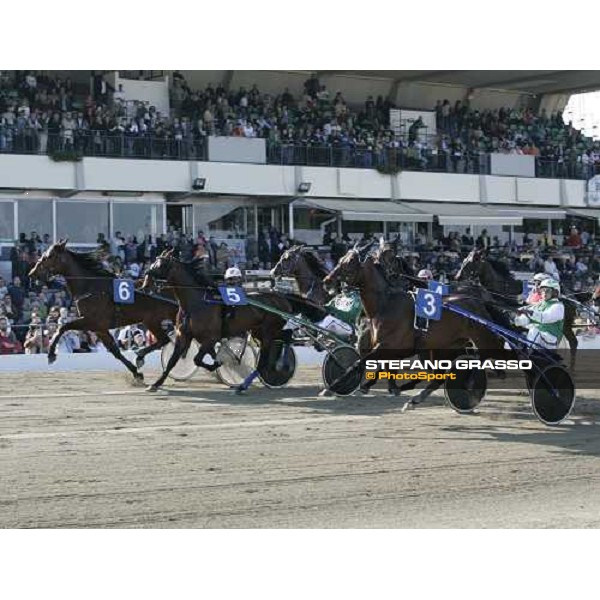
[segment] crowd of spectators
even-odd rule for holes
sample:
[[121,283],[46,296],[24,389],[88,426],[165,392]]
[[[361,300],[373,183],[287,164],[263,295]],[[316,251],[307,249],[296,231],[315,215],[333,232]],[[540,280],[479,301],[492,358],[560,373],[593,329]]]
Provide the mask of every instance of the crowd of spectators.
[[315,75],[305,81],[302,95],[294,96],[287,87],[278,94],[262,93],[256,85],[235,90],[209,84],[204,90],[193,90],[180,73],[173,73],[170,95],[171,112],[168,116],[142,102],[126,108],[122,89],[111,89],[101,75],[94,75],[91,86],[78,90],[70,79],[51,78],[26,71],[4,71],[0,77],[0,152],[35,152],[52,154],[58,151],[74,151],[85,155],[136,156],[152,158],[206,158],[206,136],[211,135],[266,138],[268,145],[268,161],[278,163],[415,169],[483,173],[489,168],[488,155],[493,152],[531,155],[537,158],[537,175],[552,177],[588,178],[600,171],[600,143],[586,137],[570,123],[564,123],[561,113],[536,113],[530,108],[479,110],[470,106],[469,102],[440,100],[435,107],[437,133],[431,134],[419,118],[401,133],[390,130],[389,110],[395,106],[388,98],[368,96],[362,106],[349,105],[341,91],[331,92]]
[[414,269],[428,268],[438,277],[449,282],[459,268],[466,254],[474,247],[487,250],[490,256],[503,263],[512,272],[546,273],[562,283],[566,294],[593,288],[597,283],[600,272],[600,247],[592,234],[584,227],[571,226],[565,232],[549,235],[547,233],[534,235],[525,232],[520,243],[506,241],[502,244],[496,236],[490,236],[485,229],[475,238],[468,232],[461,234],[452,231],[446,236],[439,236],[430,241],[418,236],[413,251],[408,258],[409,262]]
[[538,115],[531,108],[513,109],[478,110],[469,108],[468,104],[457,101],[453,106],[448,100],[438,101],[435,108],[436,118],[438,153],[443,156],[449,154],[455,171],[457,168],[457,157],[470,155],[476,164],[479,156],[489,153],[503,153],[538,157],[538,176],[573,177],[579,174],[587,179],[600,171],[600,142],[587,137],[570,122],[565,124],[562,113],[556,112],[549,114],[543,108]]

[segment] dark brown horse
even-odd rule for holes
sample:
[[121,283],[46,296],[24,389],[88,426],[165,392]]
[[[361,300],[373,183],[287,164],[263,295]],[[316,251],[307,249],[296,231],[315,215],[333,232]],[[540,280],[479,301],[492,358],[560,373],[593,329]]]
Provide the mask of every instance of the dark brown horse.
[[162,325],[164,321],[176,322],[178,307],[176,302],[149,295],[136,290],[134,304],[116,304],[113,298],[113,283],[116,275],[104,268],[97,253],[77,253],[66,248],[67,240],[61,240],[50,247],[40,258],[28,274],[31,279],[47,279],[52,276],[61,275],[65,279],[68,290],[74,301],[80,316],[73,321],[60,325],[50,344],[48,352],[48,360],[51,365],[56,359],[56,347],[60,338],[67,330],[94,331],[110,353],[124,364],[137,380],[143,380],[143,375],[122,354],[109,330],[128,325],[143,323],[154,335],[156,343],[140,351],[137,356],[139,369],[147,353],[160,348],[169,342],[169,338]]
[[[310,248],[300,245],[296,245],[284,252],[280,259],[271,272],[272,278],[285,277],[295,277],[301,295],[308,301],[323,307],[331,297],[323,285],[323,280],[330,272]],[[356,342],[357,348],[361,354],[366,354],[371,348],[371,335],[368,320],[362,317],[356,329]],[[310,314],[307,318],[312,318]],[[323,315],[319,315],[320,320]]]
[[271,271],[271,277],[276,278],[286,277],[295,278],[301,295],[308,300],[320,306],[324,306],[328,299],[328,294],[325,290],[323,284],[323,279],[327,276],[329,271],[317,256],[315,256],[311,249],[305,246],[295,245],[284,252],[277,263]]
[[[193,362],[212,371],[218,367],[218,362],[211,365],[204,364],[203,359],[206,354],[214,356],[214,345],[224,337],[246,336],[247,331],[251,333],[260,344],[262,352],[259,361],[259,367],[266,361],[271,364],[274,350],[281,347],[273,342],[283,339],[283,327],[286,321],[280,316],[249,304],[235,307],[233,314],[229,319],[223,309],[223,303],[217,296],[212,280],[204,273],[192,264],[183,263],[175,258],[172,251],[161,253],[147,271],[142,289],[150,289],[156,280],[164,280],[173,291],[181,308],[180,319],[176,328],[176,335],[174,351],[164,372],[147,390],[155,391],[161,386],[181,355],[188,349],[192,339],[196,339],[201,346]],[[291,313],[295,307],[283,297],[274,292],[248,294],[249,297],[280,311]],[[243,385],[243,389],[249,386],[251,380]]]
[[[485,251],[474,248],[464,260],[455,277],[456,281],[474,282],[478,283],[499,302],[503,303],[514,310],[520,305],[518,297],[522,292],[522,282],[515,279],[510,272],[507,266],[501,262],[490,258]],[[578,344],[574,324],[577,317],[577,304],[565,296],[561,298],[565,309],[563,325],[563,334],[570,347],[571,369],[575,366]]]
[[[438,357],[446,359],[452,354],[459,356],[470,342],[474,343],[480,353],[503,350],[503,342],[485,327],[452,312],[443,310],[440,321],[430,321],[429,328],[426,334],[414,328],[415,303],[411,293],[391,287],[375,257],[354,248],[347,253],[324,281],[326,286],[343,282],[358,289],[367,315],[371,322],[373,347],[368,358],[387,358],[402,359],[409,358],[416,354],[427,355],[432,359]],[[491,321],[491,317],[479,299],[450,294],[445,300]],[[418,398],[413,398],[410,404],[416,404],[442,384],[440,380],[431,382]],[[416,381],[402,386],[401,390],[415,388]]]

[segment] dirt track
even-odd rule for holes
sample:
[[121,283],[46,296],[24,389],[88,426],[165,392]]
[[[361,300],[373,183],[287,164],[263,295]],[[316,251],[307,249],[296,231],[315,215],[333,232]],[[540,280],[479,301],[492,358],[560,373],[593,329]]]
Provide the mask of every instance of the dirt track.
[[432,527],[600,527],[600,433],[597,422],[600,393],[583,391],[569,422],[553,429],[542,425],[531,414],[527,397],[511,393],[489,395],[476,416],[459,416],[446,407],[439,396],[416,410],[401,414],[401,401],[376,392],[374,396],[339,399],[316,397],[320,375],[316,368],[300,370],[292,385],[281,392],[255,387],[247,396],[237,397],[205,375],[187,384],[168,384],[166,392],[152,395],[130,385],[124,375],[82,374],[2,375],[0,385],[0,527],[374,527],[397,528]]

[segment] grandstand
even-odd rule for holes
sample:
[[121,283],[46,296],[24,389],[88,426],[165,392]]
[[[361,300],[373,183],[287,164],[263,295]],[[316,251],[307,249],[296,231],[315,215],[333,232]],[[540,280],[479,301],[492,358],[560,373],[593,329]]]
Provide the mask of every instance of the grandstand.
[[296,240],[322,247],[325,261],[332,246],[371,236],[397,236],[419,261],[438,265],[440,251],[460,252],[478,240],[507,254],[521,252],[520,268],[534,268],[540,251],[565,249],[575,226],[579,237],[569,247],[586,250],[585,256],[564,255],[564,270],[589,274],[595,269],[595,239],[600,208],[600,145],[566,121],[562,113],[572,93],[600,89],[600,71],[93,71],[4,71],[0,73],[0,273],[8,283],[17,274],[23,279],[31,262],[51,242],[67,236],[73,246],[84,249],[102,245],[135,275],[159,249],[173,245],[186,258],[203,257],[217,270],[234,263],[251,268],[268,268],[285,246]]

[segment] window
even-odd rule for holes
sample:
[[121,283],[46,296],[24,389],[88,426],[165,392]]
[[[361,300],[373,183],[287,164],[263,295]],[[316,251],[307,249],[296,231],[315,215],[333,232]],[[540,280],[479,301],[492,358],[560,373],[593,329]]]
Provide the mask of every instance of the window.
[[129,203],[113,202],[113,233],[120,231],[126,238],[130,236],[135,236],[139,244],[147,234],[154,236],[163,233],[164,211],[164,204]]
[[20,200],[17,202],[18,216],[18,233],[25,233],[28,238],[33,230],[41,237],[45,234],[49,234],[51,240],[53,235],[52,208],[52,200]]
[[224,202],[215,201],[213,204],[199,204],[193,206],[195,229],[195,234],[201,230],[207,235],[211,232],[217,232],[234,235],[245,233],[245,220],[243,208],[235,205]]
[[362,234],[368,233],[373,234],[383,234],[383,222],[373,221],[353,221],[342,221],[342,233],[355,234],[361,233]]
[[14,230],[14,205],[13,201],[3,202],[5,201],[0,201],[0,242],[14,242],[17,236]]
[[316,208],[294,207],[294,224],[296,229],[308,229],[319,230],[321,225],[325,222],[335,218],[335,214],[330,212]]
[[99,233],[103,233],[108,238],[109,206],[108,202],[93,202],[89,201],[77,202],[60,202],[56,204],[57,234],[58,239],[63,238],[68,238],[70,242],[77,243],[96,244]]

